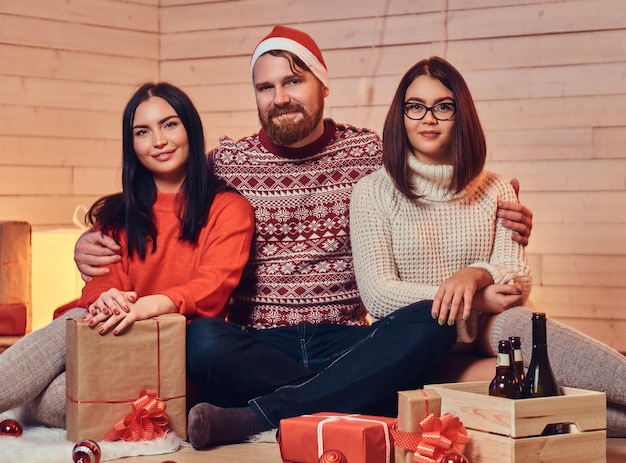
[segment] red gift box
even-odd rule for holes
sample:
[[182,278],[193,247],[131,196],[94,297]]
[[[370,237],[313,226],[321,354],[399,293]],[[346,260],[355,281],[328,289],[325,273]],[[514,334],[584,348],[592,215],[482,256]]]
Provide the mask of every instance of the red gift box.
[[16,303],[14,304],[0,304],[0,335],[5,336],[20,336],[25,333],[27,324],[27,306],[23,303]]
[[390,431],[396,420],[392,418],[357,414],[329,413],[322,412],[309,415],[305,415],[281,420],[278,439],[280,446],[281,457],[284,463],[317,463],[324,452],[330,450],[337,450],[344,454],[348,462],[363,463],[394,463],[394,443]]

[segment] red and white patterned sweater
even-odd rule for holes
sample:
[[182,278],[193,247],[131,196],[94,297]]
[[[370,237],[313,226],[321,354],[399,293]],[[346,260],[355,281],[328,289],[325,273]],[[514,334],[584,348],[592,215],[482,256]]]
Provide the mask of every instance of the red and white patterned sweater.
[[241,283],[233,295],[234,302],[228,318],[256,330],[305,323],[333,323],[353,325],[365,324],[365,312],[356,286],[349,235],[349,201],[353,187],[359,179],[381,167],[381,140],[375,132],[336,123],[326,118],[324,135],[310,145],[293,149],[278,146],[271,142],[264,131],[235,141],[227,137],[220,139],[220,146],[211,153],[217,174],[238,190],[254,206],[256,230],[250,260],[244,271]]

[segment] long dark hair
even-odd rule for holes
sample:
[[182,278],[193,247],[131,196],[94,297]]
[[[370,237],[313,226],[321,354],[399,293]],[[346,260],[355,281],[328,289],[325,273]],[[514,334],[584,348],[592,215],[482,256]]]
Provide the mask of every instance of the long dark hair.
[[398,190],[408,198],[415,199],[416,195],[412,190],[407,167],[407,135],[404,122],[404,101],[407,89],[418,76],[427,75],[439,81],[452,92],[457,108],[455,116],[450,152],[454,170],[450,187],[452,191],[459,192],[465,187],[483,170],[486,159],[486,146],[485,137],[469,88],[459,71],[443,58],[434,56],[420,61],[410,68],[401,79],[386,117],[383,132],[383,163]]
[[124,109],[122,128],[122,192],[101,198],[95,202],[87,213],[86,220],[90,225],[98,224],[99,228],[119,242],[121,230],[126,231],[128,255],[137,252],[141,259],[145,258],[149,241],[152,245],[152,253],[157,249],[157,231],[152,207],[157,197],[157,189],[151,172],[141,164],[134,149],[134,137],[133,126],[136,109],[143,102],[153,97],[159,97],[165,100],[174,110],[180,119],[187,133],[189,149],[186,176],[180,189],[179,215],[180,225],[179,239],[193,243],[197,242],[201,230],[207,220],[210,208],[217,192],[225,188],[223,183],[215,175],[206,157],[203,127],[198,113],[190,98],[179,88],[166,82],[142,84],[132,96]]

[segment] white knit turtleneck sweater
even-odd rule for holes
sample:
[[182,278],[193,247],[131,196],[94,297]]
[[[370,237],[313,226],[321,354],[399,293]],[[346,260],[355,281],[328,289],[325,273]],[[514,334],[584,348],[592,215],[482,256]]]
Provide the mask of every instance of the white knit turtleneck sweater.
[[[531,279],[523,247],[511,239],[512,231],[503,227],[496,215],[498,201],[518,201],[510,182],[486,170],[458,195],[448,190],[453,168],[449,165],[431,165],[420,162],[413,156],[409,156],[408,166],[411,170],[414,191],[422,197],[417,200],[409,200],[398,191],[386,171],[382,169],[361,179],[353,191],[350,210],[353,257],[358,287],[367,310],[376,318],[381,318],[400,308],[422,300],[433,300],[440,284],[457,271],[468,266],[483,268],[490,272],[495,283],[508,284],[517,281],[522,285],[524,302],[530,293]],[[468,322],[457,320],[458,342],[471,342],[476,338],[477,313],[473,312]]]

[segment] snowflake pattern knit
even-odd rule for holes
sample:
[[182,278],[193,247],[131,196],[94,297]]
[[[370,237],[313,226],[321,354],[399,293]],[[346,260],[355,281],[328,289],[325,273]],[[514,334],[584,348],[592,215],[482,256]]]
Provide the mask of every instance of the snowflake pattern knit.
[[381,141],[375,133],[350,126],[337,124],[327,118],[324,135],[317,141],[302,148],[291,149],[274,145],[263,131],[236,141],[223,137],[219,146],[211,155],[217,173],[249,200],[255,211],[256,233],[250,260],[244,272],[240,286],[233,295],[234,303],[229,316],[232,320],[256,329],[261,329],[305,323],[335,323],[358,325],[365,324],[365,311],[361,303],[355,281],[349,237],[349,204],[352,188],[360,178],[381,167]]

